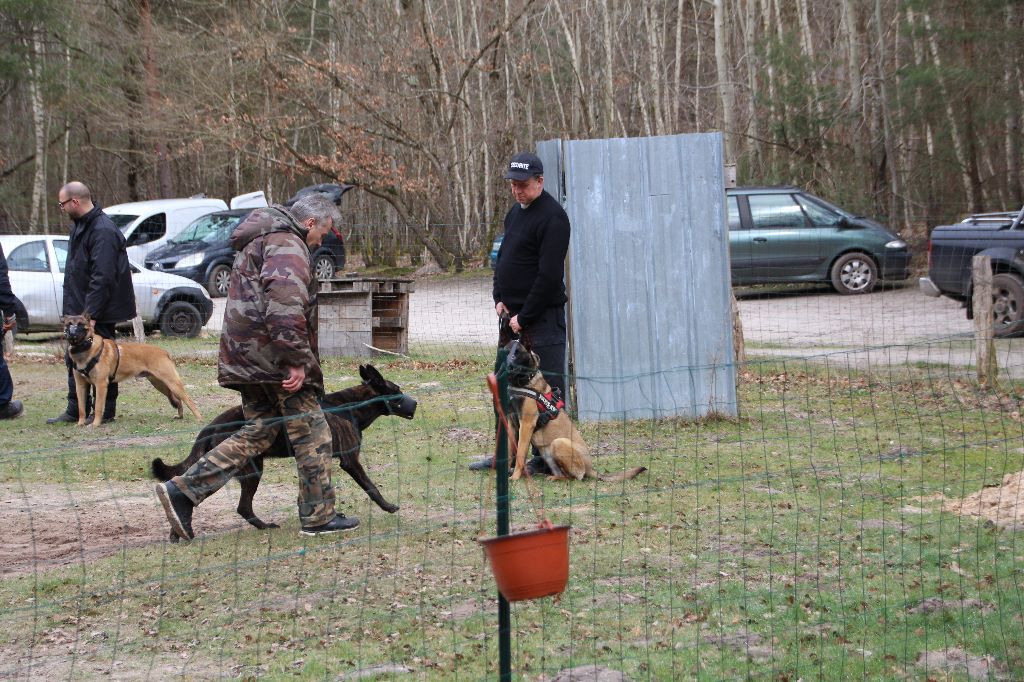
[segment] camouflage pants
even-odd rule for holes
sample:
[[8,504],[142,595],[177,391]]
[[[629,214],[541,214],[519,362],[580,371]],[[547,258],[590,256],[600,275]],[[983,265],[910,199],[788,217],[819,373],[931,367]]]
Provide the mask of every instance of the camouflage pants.
[[182,475],[172,479],[175,485],[197,505],[222,487],[254,456],[270,446],[283,426],[295,458],[300,486],[298,500],[299,516],[303,526],[322,525],[335,516],[334,492],[331,482],[331,432],[318,403],[315,390],[305,387],[294,393],[289,393],[275,385],[254,385],[242,387],[242,403],[244,416],[249,422],[236,433],[211,450]]

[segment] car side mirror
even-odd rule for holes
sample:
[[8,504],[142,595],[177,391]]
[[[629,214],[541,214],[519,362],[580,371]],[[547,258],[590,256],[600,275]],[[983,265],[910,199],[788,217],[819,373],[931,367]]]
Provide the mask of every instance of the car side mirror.
[[845,216],[841,216],[836,224],[841,228],[847,229],[850,228],[854,228],[858,226],[853,223]]

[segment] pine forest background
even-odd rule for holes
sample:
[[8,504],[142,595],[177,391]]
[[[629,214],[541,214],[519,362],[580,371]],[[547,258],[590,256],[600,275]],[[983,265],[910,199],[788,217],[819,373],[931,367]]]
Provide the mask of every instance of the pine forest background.
[[62,231],[55,193],[70,178],[88,182],[101,204],[203,193],[222,198],[262,188],[276,202],[312,182],[343,181],[362,189],[346,196],[346,219],[366,262],[387,263],[428,252],[445,268],[481,264],[510,200],[500,175],[509,155],[548,138],[585,139],[724,130],[727,160],[737,164],[739,184],[792,183],[882,221],[920,244],[934,224],[958,220],[964,213],[1019,208],[1024,200],[1021,169],[1021,110],[1024,103],[1024,2],[1008,0],[544,0],[175,0],[0,0],[0,233]]

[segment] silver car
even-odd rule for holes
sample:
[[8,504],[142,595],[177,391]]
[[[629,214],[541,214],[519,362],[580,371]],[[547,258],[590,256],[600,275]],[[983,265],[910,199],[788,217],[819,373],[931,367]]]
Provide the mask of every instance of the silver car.
[[[24,309],[17,311],[19,331],[58,330],[62,328],[60,319],[62,314],[64,269],[67,258],[68,240],[67,235],[0,235],[0,240],[8,265],[13,292],[23,303]],[[130,262],[137,309],[147,331],[159,328],[166,336],[195,337],[212,316],[213,304],[208,292],[200,285],[184,277],[152,271]]]

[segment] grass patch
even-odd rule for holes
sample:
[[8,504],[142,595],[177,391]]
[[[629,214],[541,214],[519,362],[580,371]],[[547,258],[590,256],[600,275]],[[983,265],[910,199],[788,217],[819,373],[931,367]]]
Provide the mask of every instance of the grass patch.
[[[869,372],[828,364],[752,363],[739,379],[740,418],[666,419],[582,424],[600,472],[644,464],[650,471],[632,482],[538,483],[544,510],[554,523],[572,523],[570,584],[562,598],[513,606],[513,661],[518,674],[529,679],[592,663],[620,670],[633,679],[844,678],[948,677],[965,673],[918,666],[923,652],[956,648],[991,661],[993,676],[1023,669],[1021,547],[1013,530],[943,510],[945,505],[1024,468],[1019,384],[989,393],[931,363]],[[40,671],[59,677],[147,669],[150,676],[320,678],[361,670],[396,676],[404,668],[424,679],[480,679],[497,674],[497,628],[493,580],[474,538],[493,534],[493,477],[468,471],[465,464],[491,448],[492,416],[483,379],[494,360],[488,347],[415,347],[408,358],[377,358],[373,364],[420,402],[415,421],[382,418],[365,434],[362,460],[384,496],[402,507],[396,515],[384,514],[341,472],[334,473],[340,509],[363,519],[360,529],[339,538],[304,539],[297,534],[294,467],[285,460],[268,461],[255,509],[283,527],[261,533],[235,520],[233,484],[199,508],[196,521],[215,524],[190,545],[166,544],[166,522],[145,481],[154,455],[174,462],[185,455],[200,425],[189,417],[178,422],[164,399],[145,383],[123,387],[117,422],[92,431],[41,423],[62,406],[64,373],[61,365],[17,360],[11,368],[29,415],[0,427],[14,451],[0,456],[0,484],[7,493],[0,512],[22,529],[12,539],[39,555],[58,530],[43,523],[48,509],[83,546],[67,550],[79,560],[27,563],[11,550],[0,585],[0,658],[5,676]],[[215,340],[156,340],[173,352],[190,393],[208,420],[238,399],[216,385]],[[358,361],[326,360],[328,389],[357,383]],[[536,516],[522,483],[511,487],[512,525],[528,526]],[[125,510],[90,517],[90,504]],[[108,550],[89,554],[104,540]]]

